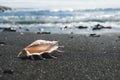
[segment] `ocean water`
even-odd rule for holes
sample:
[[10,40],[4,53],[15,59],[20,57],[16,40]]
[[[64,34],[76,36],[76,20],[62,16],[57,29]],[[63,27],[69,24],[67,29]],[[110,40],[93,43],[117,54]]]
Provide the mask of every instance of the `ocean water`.
[[[68,10],[49,10],[31,9],[16,9],[12,11],[2,12],[0,14],[0,27],[11,27],[15,28],[18,32],[23,32],[27,31],[32,32],[38,32],[42,31],[44,32],[61,33],[91,33],[96,31],[94,31],[92,29],[95,25],[99,24],[104,26],[106,27],[108,26],[113,28],[111,29],[97,30],[96,32],[119,32],[120,30],[120,10],[119,8],[115,9],[111,8],[106,8],[108,9],[94,9],[76,10],[72,10],[74,9]],[[76,28],[79,26],[86,26],[89,28],[85,29],[80,29]],[[67,28],[64,27],[67,26]]]

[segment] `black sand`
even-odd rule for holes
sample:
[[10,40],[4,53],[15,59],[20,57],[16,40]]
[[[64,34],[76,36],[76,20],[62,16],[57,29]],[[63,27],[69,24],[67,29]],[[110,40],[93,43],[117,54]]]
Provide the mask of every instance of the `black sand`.
[[[119,34],[106,34],[102,35],[99,37],[91,37],[87,35],[61,34],[39,34],[25,33],[24,35],[20,35],[20,33],[13,33],[1,32],[0,35],[0,42],[5,42],[5,44],[0,45],[0,80],[120,80],[120,75],[119,77],[120,71],[120,43]],[[66,51],[63,53],[56,53],[57,59],[53,59],[39,60],[33,61],[29,59],[24,59],[16,58],[17,55],[19,51],[32,42],[37,39],[54,40],[59,40],[60,45],[64,45],[66,47],[62,49],[60,49]],[[6,68],[10,68],[13,72],[12,74],[7,73],[3,73],[3,72]]]

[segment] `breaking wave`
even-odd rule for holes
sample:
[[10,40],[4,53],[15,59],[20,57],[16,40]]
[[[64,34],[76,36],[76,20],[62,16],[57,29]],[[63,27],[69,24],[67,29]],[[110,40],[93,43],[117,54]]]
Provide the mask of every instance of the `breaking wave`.
[[0,25],[1,23],[3,27],[3,24],[9,24],[16,25],[14,24],[21,25],[31,25],[33,24],[39,26],[37,25],[42,26],[56,26],[61,27],[67,25],[73,27],[71,26],[82,25],[80,24],[85,25],[93,25],[97,23],[100,23],[104,25],[109,24],[107,25],[113,26],[113,24],[117,26],[119,26],[120,24],[120,11],[119,7],[118,9],[106,8],[108,9],[94,9],[78,10],[72,10],[74,9],[66,10],[47,10],[31,9],[20,9],[10,12],[0,13]]
[[109,14],[105,15],[107,14],[102,14],[98,15],[100,14],[96,15],[90,14],[85,14],[78,16],[68,16],[64,17],[54,16],[1,16],[0,19],[0,23],[8,23],[12,24],[10,23],[23,24],[37,24],[42,23],[40,24],[52,23],[54,24],[59,23],[63,23],[63,24],[67,23],[71,23],[76,22],[76,23],[81,22],[120,22],[120,14],[116,13],[118,14],[113,14],[115,15],[111,14],[107,15]]

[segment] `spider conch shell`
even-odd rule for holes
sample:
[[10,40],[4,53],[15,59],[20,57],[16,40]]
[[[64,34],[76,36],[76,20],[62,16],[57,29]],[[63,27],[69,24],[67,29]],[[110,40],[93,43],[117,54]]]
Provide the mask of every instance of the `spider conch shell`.
[[54,51],[62,52],[64,52],[57,49],[60,47],[64,47],[62,46],[58,46],[58,41],[53,41],[41,40],[37,40],[35,41],[26,47],[21,51],[20,52],[18,55],[19,58],[21,54],[26,53],[28,57],[34,55],[40,55],[44,53],[50,53]]

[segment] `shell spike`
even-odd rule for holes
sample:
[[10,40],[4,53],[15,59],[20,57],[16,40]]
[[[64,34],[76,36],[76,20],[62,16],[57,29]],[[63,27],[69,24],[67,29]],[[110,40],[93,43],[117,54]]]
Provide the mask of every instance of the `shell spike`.
[[63,53],[64,51],[59,50],[55,50],[58,52]]
[[24,52],[22,51],[21,50],[17,56],[17,57],[21,57],[19,56]]

